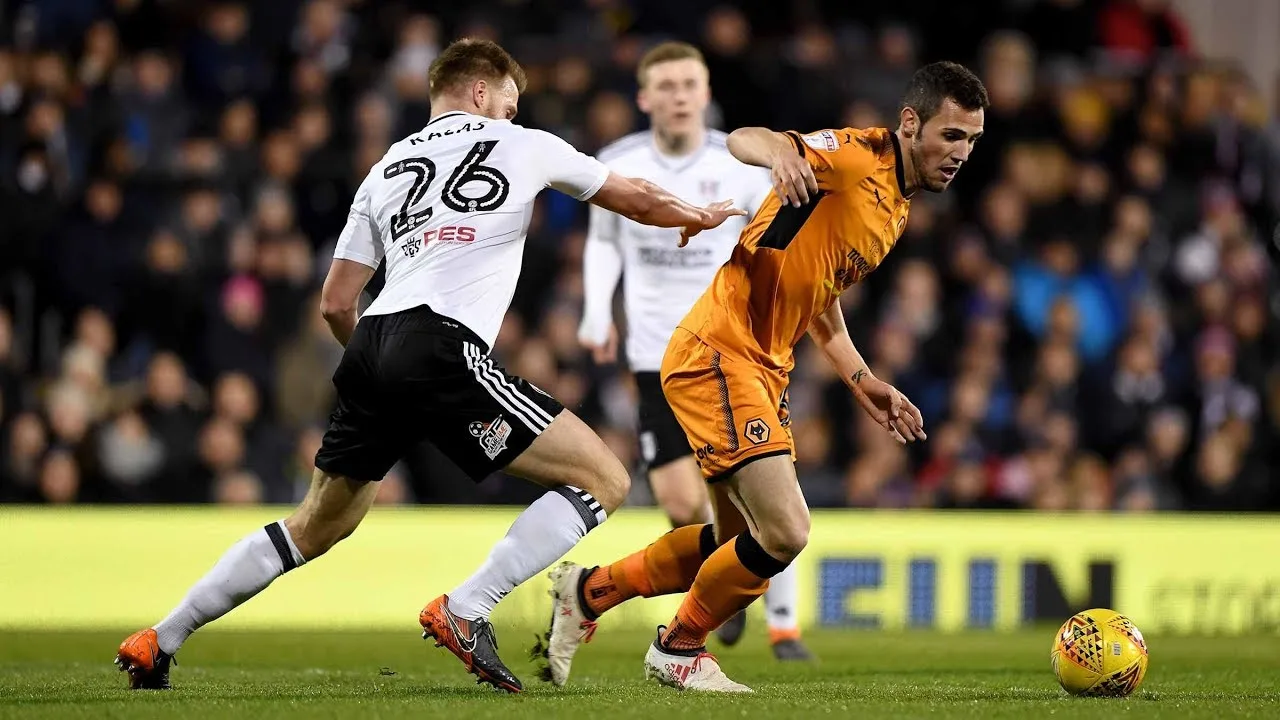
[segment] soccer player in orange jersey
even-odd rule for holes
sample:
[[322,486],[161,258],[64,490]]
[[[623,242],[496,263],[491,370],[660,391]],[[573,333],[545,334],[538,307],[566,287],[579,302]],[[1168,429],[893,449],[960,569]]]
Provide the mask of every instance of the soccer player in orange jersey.
[[943,192],[982,136],[987,94],[979,78],[959,64],[944,62],[925,66],[914,75],[904,95],[897,129],[838,129],[806,134],[745,127],[730,134],[727,147],[740,161],[770,169],[775,191],[765,200],[713,282],[677,328],[660,367],[663,392],[689,440],[705,479],[711,484],[715,518],[714,531],[697,526],[674,529],[637,553],[583,575],[576,592],[557,592],[549,658],[566,678],[574,650],[593,633],[597,616],[631,597],[688,592],[674,619],[659,630],[645,658],[645,675],[675,688],[746,693],[750,689],[728,678],[705,649],[707,635],[762,594],[773,576],[785,569],[805,547],[811,523],[795,471],[787,393],[794,348],[807,333],[845,381],[862,409],[901,443],[926,439],[921,412],[895,388],[876,378],[850,339],[837,297],[878,267],[904,231],[912,197],[917,191]]

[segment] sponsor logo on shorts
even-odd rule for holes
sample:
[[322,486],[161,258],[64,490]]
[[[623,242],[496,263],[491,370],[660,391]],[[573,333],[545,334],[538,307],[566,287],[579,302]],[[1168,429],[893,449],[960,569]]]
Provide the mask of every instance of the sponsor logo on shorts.
[[783,429],[789,427],[791,420],[789,406],[789,386],[783,390],[781,395],[778,412],[780,425]]
[[743,435],[755,445],[759,445],[768,441],[770,436],[770,428],[762,418],[753,418],[745,423],[743,430]]
[[477,421],[471,423],[468,428],[471,435],[477,438],[482,449],[490,460],[494,459],[506,449],[508,440],[512,430],[511,426],[500,415],[492,421],[488,423]]
[[714,455],[716,451],[710,444],[707,444],[695,451],[696,459],[702,460]]

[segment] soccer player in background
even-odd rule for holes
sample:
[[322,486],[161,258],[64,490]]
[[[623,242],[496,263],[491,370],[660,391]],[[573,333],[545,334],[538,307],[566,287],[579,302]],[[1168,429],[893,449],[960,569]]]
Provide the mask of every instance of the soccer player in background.
[[[251,534],[232,547],[161,622],[128,637],[115,658],[135,689],[168,689],[171,659],[194,630],[222,616],[267,587],[275,578],[321,555],[356,529],[376,497],[377,483],[410,447],[427,438],[478,482],[501,468],[549,489],[524,511],[474,575],[424,608],[419,619],[425,633],[455,654],[480,680],[515,693],[523,687],[498,656],[489,613],[511,590],[558,559],[624,501],[630,484],[626,470],[595,433],[553,398],[496,365],[489,353],[519,278],[528,220],[536,195],[549,186],[642,223],[681,229],[678,242],[744,213],[722,202],[698,209],[647,181],[626,179],[552,135],[511,124],[526,77],[518,64],[495,42],[460,40],[441,52],[430,69],[431,119],[424,128],[398,142],[375,164],[357,191],[322,291],[322,313],[346,351],[333,377],[338,403],[316,459],[311,489],[293,514]],[[357,300],[381,262],[386,264],[386,286],[357,322]]]
[[740,161],[770,169],[774,188],[741,235],[729,261],[680,324],[665,352],[660,373],[664,394],[693,447],[699,448],[700,469],[711,486],[717,533],[710,540],[696,527],[675,529],[647,547],[591,574],[579,592],[557,596],[555,614],[566,619],[554,625],[549,645],[570,651],[562,674],[577,647],[574,625],[634,597],[688,592],[675,618],[659,630],[644,659],[646,676],[675,688],[725,692],[750,692],[747,687],[728,678],[705,648],[709,633],[754,601],[806,546],[810,527],[809,511],[797,480],[786,393],[795,345],[808,333],[843,379],[861,407],[900,442],[926,439],[920,411],[893,387],[876,378],[850,339],[838,297],[882,263],[905,229],[911,198],[917,191],[943,192],[982,136],[987,95],[980,79],[956,63],[933,63],[916,72],[903,95],[898,128],[825,130],[807,135],[756,128],[737,129],[728,138],[729,151]]
[[[673,231],[652,229],[599,208],[592,208],[584,257],[585,308],[579,336],[597,363],[613,363],[617,357],[618,338],[612,316],[613,295],[625,271],[626,355],[639,392],[639,443],[652,493],[674,528],[690,527],[713,543],[709,493],[690,444],[662,394],[659,371],[666,346],[681,319],[710,284],[718,268],[727,261],[747,220],[736,218],[700,235],[697,243],[677,249]],[[627,136],[599,151],[598,158],[616,172],[656,182],[690,203],[703,198],[726,197],[752,212],[770,191],[768,172],[741,163],[728,152],[725,133],[706,127],[705,117],[711,98],[708,69],[698,48],[686,43],[668,41],[649,50],[638,64],[638,106],[650,119],[651,130]],[[796,608],[796,576],[790,568],[774,578],[764,596],[770,641],[775,656],[783,660],[807,660],[810,655],[800,640]],[[573,594],[597,569],[567,564],[553,570],[554,593]],[[740,638],[747,615],[740,613],[717,629],[720,640],[731,646]],[[568,663],[550,662],[552,681],[563,685]],[[587,618],[578,633],[593,633],[594,612],[587,597]],[[564,649],[548,648],[550,656]]]

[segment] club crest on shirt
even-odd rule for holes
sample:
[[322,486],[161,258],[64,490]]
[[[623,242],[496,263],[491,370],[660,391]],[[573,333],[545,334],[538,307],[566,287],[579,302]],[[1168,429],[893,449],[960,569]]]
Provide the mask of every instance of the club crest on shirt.
[[500,414],[498,417],[488,423],[477,421],[471,422],[468,429],[471,435],[477,438],[482,449],[491,461],[506,449],[508,440],[512,429]]
[[718,180],[710,179],[705,179],[700,181],[700,192],[703,198],[708,201],[713,201],[718,196],[720,184]]

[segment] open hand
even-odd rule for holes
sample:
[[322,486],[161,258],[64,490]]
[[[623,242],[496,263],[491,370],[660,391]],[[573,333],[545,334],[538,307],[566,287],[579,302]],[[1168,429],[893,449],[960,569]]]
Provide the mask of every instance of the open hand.
[[681,228],[679,247],[686,246],[690,238],[705,230],[717,227],[730,217],[747,216],[747,211],[733,207],[733,200],[727,200],[715,203],[704,208],[704,217],[700,223],[686,226]]
[[923,419],[919,409],[894,387],[870,375],[864,375],[860,377],[855,376],[854,394],[860,405],[874,421],[891,433],[901,445],[911,441],[928,439],[923,427]]

